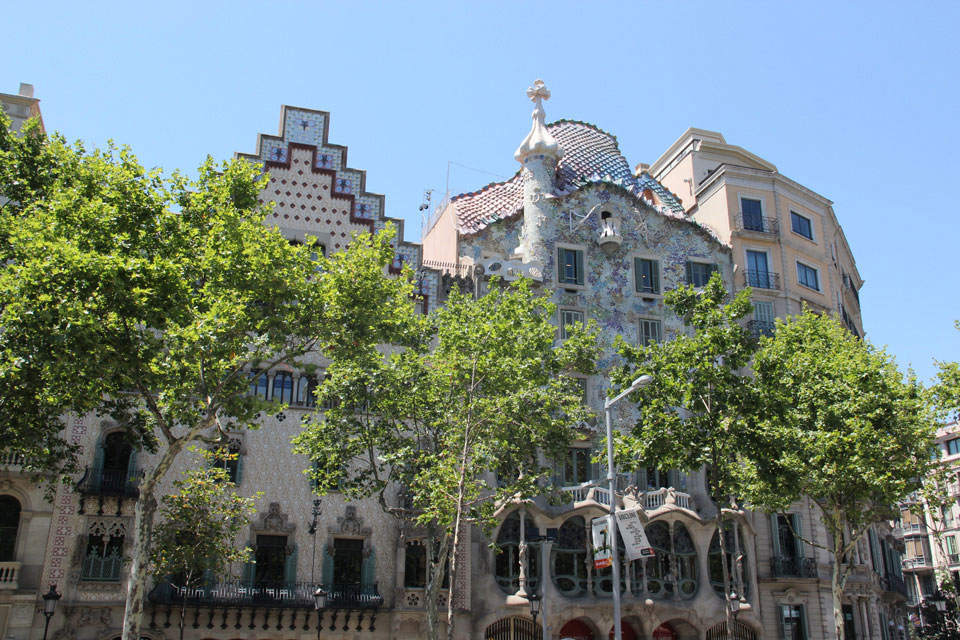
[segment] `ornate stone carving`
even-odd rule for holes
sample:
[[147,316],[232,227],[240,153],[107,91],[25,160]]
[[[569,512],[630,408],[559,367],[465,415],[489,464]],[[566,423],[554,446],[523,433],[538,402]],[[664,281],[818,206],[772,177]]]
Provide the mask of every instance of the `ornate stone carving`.
[[268,511],[260,516],[259,524],[254,529],[255,533],[277,533],[284,534],[293,532],[296,524],[288,522],[288,516],[280,511],[280,506],[278,502],[271,502],[268,507]]

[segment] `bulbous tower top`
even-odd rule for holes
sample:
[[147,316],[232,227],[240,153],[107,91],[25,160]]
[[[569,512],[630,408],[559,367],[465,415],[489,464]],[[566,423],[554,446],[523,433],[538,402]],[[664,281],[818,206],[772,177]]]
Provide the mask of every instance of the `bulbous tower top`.
[[559,160],[563,156],[563,151],[556,140],[549,132],[545,124],[545,112],[541,101],[549,99],[551,95],[549,90],[541,79],[537,79],[532,86],[528,88],[526,94],[535,105],[532,115],[532,128],[515,153],[514,158],[523,164],[527,158],[535,154],[549,156],[555,160]]

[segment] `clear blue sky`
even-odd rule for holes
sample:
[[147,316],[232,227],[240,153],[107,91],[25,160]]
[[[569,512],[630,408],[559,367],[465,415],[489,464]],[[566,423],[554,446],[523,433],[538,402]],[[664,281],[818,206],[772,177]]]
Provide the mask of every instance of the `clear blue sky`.
[[832,200],[866,283],[861,293],[867,335],[927,379],[934,371],[932,359],[960,360],[960,333],[952,327],[960,312],[954,276],[960,273],[954,190],[957,183],[960,2],[475,2],[412,3],[402,2],[195,2],[187,3],[7,3],[0,45],[0,92],[16,93],[20,82],[34,83],[47,127],[100,146],[109,138],[131,146],[145,165],[193,170],[208,153],[219,159],[254,150],[257,132],[276,134],[281,103],[331,111],[330,141],[349,146],[349,165],[367,171],[367,189],[386,195],[387,214],[406,219],[406,239],[419,239],[421,194],[426,187],[444,191],[449,160],[487,173],[452,165],[449,188],[467,192],[518,169],[511,155],[528,130],[531,106],[523,93],[535,78],[544,78],[554,96],[546,105],[548,120],[567,118],[589,121],[616,135],[629,162],[652,162],[690,125],[720,131],[727,139],[775,163],[782,173]]

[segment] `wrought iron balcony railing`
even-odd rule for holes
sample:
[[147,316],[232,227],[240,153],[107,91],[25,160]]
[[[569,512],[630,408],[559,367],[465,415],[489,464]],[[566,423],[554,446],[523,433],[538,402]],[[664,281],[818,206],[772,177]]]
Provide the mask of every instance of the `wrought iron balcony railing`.
[[771,560],[771,572],[774,577],[817,578],[818,576],[817,564],[815,558],[803,558],[773,557]]
[[87,466],[83,476],[77,484],[77,490],[83,495],[108,495],[130,497],[137,497],[139,493],[139,485],[140,475],[139,471],[131,472],[124,470],[98,470]]
[[775,331],[775,322],[769,321],[763,321],[753,320],[747,323],[747,328],[754,337],[766,336],[771,337]]
[[738,231],[743,232],[761,233],[775,236],[779,234],[779,222],[777,218],[769,218],[751,215],[744,216],[744,213],[739,213],[736,218],[736,226]]
[[[149,599],[156,604],[186,604],[190,606],[230,607],[265,606],[280,608],[314,608],[314,591],[320,586],[315,583],[287,583],[280,581],[263,581],[250,583],[246,581],[229,581],[195,588],[181,587],[166,581],[156,585],[149,595]],[[327,593],[326,609],[375,609],[382,606],[383,598],[379,593],[377,584],[366,585],[352,583],[344,584],[323,585]]]
[[774,290],[780,289],[780,277],[779,273],[770,271],[752,270],[746,270],[744,273],[744,285],[749,287]]
[[7,450],[0,450],[0,468],[17,467],[22,466],[25,462],[25,458],[23,454]]
[[903,578],[892,573],[888,573],[886,576],[887,582],[887,590],[899,593],[905,597],[908,597],[907,587]]

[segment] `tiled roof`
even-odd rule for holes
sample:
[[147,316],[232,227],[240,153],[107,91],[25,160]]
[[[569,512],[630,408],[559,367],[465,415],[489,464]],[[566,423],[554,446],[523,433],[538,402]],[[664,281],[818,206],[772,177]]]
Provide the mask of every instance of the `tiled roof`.
[[[628,162],[621,154],[615,137],[588,123],[565,120],[546,125],[565,153],[557,168],[557,195],[569,193],[586,184],[603,182],[615,184],[638,196],[646,189],[651,189],[674,215],[683,216],[684,210],[677,198],[647,173],[635,178]],[[478,191],[455,196],[450,200],[456,209],[459,227],[466,233],[476,233],[496,221],[514,216],[521,210],[523,202],[523,174],[519,172],[508,181],[490,184]]]

